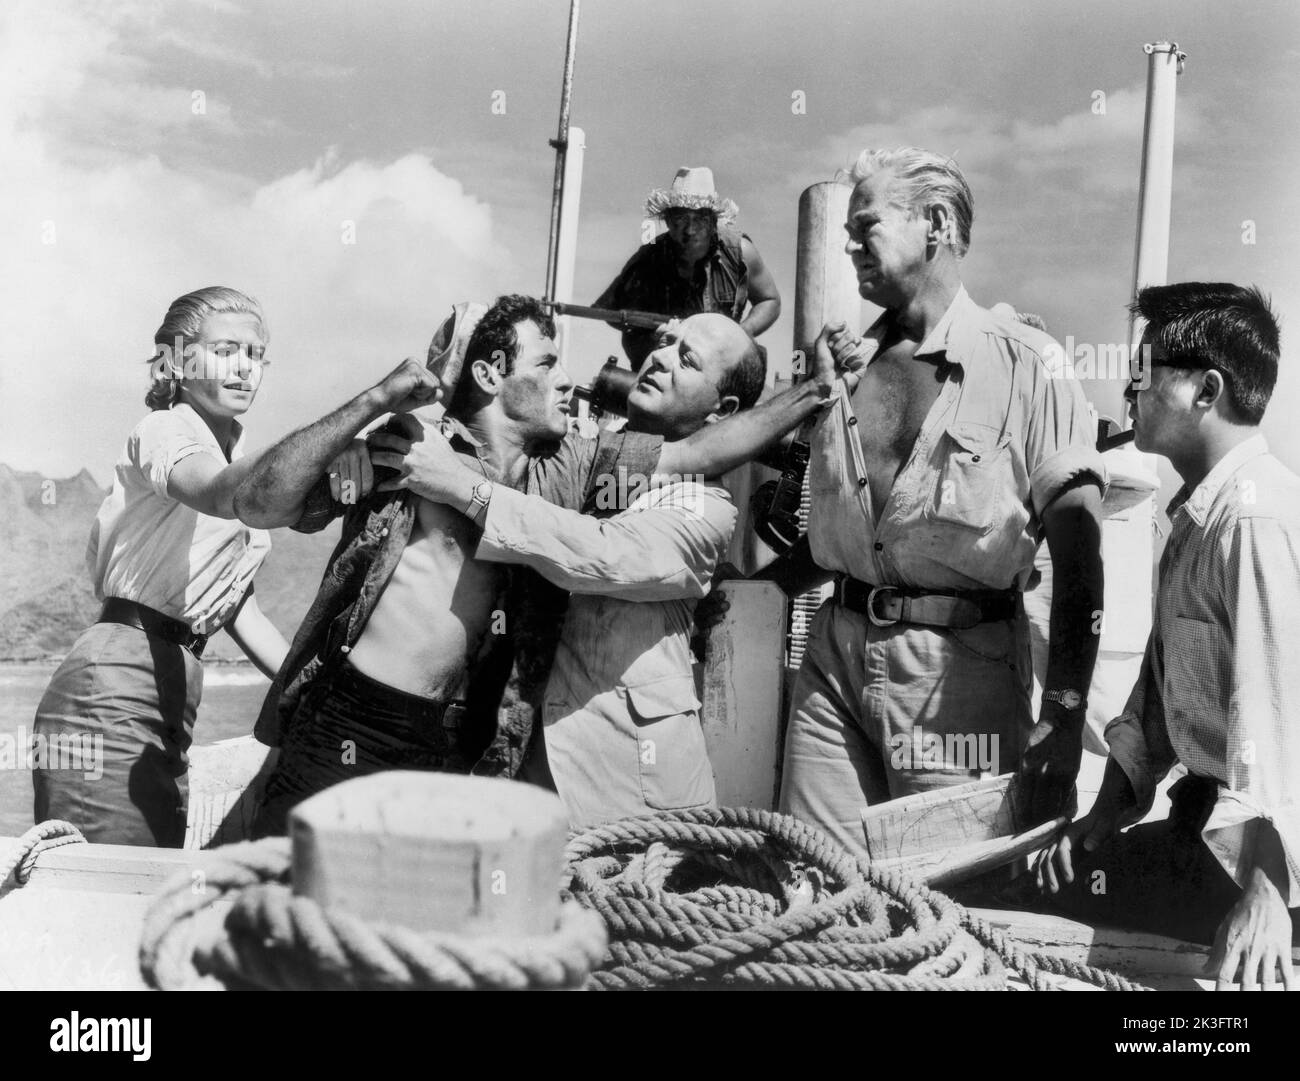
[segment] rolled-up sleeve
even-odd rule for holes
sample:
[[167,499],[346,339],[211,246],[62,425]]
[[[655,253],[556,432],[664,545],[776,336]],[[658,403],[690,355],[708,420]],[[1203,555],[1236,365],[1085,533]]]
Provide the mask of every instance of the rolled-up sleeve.
[[134,464],[157,495],[163,498],[170,498],[167,486],[171,472],[180,462],[197,453],[208,454],[225,466],[225,462],[215,445],[201,439],[183,417],[167,410],[158,410],[149,415],[137,426],[128,449]]
[[1093,477],[1104,492],[1109,480],[1102,457],[1096,448],[1096,426],[1081,386],[1073,376],[1055,372],[1043,362],[1034,367],[1034,382],[1026,435],[1026,465],[1034,511],[1040,518],[1044,509],[1067,484],[1081,476]]
[[736,508],[724,494],[702,486],[681,485],[664,492],[655,504],[600,519],[552,505],[541,498],[498,487],[493,492],[476,558],[529,566],[556,585],[575,593],[611,596],[634,601],[699,598],[707,593],[713,573],[726,551],[736,519]]
[[1202,836],[1220,863],[1243,887],[1254,862],[1248,859],[1263,821],[1271,823],[1282,843],[1289,879],[1284,896],[1288,907],[1300,907],[1300,804],[1296,793],[1300,778],[1300,737],[1293,714],[1300,699],[1300,668],[1286,652],[1290,644],[1300,640],[1300,538],[1280,522],[1267,518],[1242,518],[1233,531],[1227,550],[1227,594],[1233,638],[1231,653],[1231,681],[1225,754],[1227,777]]

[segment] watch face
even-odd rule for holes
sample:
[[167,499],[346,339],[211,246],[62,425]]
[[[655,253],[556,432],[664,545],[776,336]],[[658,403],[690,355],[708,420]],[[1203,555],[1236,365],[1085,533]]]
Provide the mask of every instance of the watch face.
[[1066,709],[1076,709],[1080,707],[1082,703],[1082,697],[1077,691],[1070,690],[1059,693],[1059,701]]

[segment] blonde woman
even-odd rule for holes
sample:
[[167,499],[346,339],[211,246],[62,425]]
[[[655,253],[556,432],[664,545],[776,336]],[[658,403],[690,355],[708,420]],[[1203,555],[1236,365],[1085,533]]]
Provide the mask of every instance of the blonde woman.
[[98,622],[83,632],[53,677],[38,709],[34,732],[49,746],[78,746],[92,751],[96,760],[71,771],[49,757],[34,773],[35,821],[53,818],[71,821],[91,842],[181,847],[186,830],[188,749],[203,685],[202,653],[209,637],[224,628],[262,672],[273,677],[288,650],[286,641],[259,609],[253,594],[253,578],[270,549],[269,535],[235,519],[232,497],[255,458],[243,458],[241,417],[253,403],[264,375],[267,331],[259,302],[233,289],[210,286],[174,300],[156,334],[148,414],[131,432],[116,466],[113,484],[92,529],[86,560],[102,610]]

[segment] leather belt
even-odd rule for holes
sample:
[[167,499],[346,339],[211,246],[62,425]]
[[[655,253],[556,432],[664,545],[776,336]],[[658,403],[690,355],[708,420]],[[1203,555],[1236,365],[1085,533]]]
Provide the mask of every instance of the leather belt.
[[454,699],[442,701],[425,698],[390,687],[365,675],[346,660],[341,665],[335,684],[366,703],[403,715],[415,726],[441,727],[453,733],[460,729],[468,706],[463,699]]
[[867,616],[874,625],[884,627],[907,623],[966,629],[982,623],[1015,619],[1019,605],[1019,591],[929,590],[897,586],[875,586],[843,575],[836,582],[833,598],[836,603]]
[[119,598],[107,598],[104,603],[98,622],[114,623],[133,627],[189,650],[195,658],[200,658],[208,640],[208,636],[194,633],[184,622],[167,617],[153,609],[137,603]]

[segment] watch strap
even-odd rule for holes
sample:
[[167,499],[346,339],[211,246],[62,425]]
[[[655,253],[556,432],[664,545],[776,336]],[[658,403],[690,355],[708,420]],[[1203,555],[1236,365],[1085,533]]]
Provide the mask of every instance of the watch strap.
[[470,501],[465,510],[466,515],[476,522],[484,511],[489,505],[492,493],[492,483],[485,479],[475,484],[472,490]]

